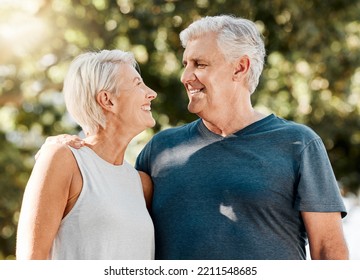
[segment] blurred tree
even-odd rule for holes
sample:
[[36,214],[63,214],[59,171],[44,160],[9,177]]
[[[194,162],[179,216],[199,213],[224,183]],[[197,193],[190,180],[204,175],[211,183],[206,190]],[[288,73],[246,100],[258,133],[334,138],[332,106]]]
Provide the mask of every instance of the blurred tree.
[[14,258],[15,234],[23,190],[34,163],[34,155],[48,135],[79,132],[79,128],[73,122],[66,112],[61,92],[63,79],[70,61],[77,55],[86,50],[110,49],[117,48],[134,52],[146,83],[159,93],[152,110],[158,123],[154,130],[141,134],[130,146],[129,157],[132,162],[140,149],[153,133],[162,129],[188,122],[197,118],[187,112],[187,97],[180,82],[182,51],[178,34],[195,19],[206,15],[231,14],[254,20],[266,38],[267,60],[259,87],[252,97],[256,107],[266,113],[273,112],[277,115],[309,125],[323,138],[337,177],[345,191],[357,192],[360,187],[360,25],[358,17],[360,10],[360,1],[342,0],[295,0],[291,1],[281,0],[266,1],[254,0],[197,0],[193,1],[161,0],[0,0],[0,160],[0,258]]
[[13,254],[15,246],[15,238],[14,238],[20,205],[20,198],[22,197],[23,187],[26,182],[28,174],[28,170],[23,166],[21,154],[17,148],[6,140],[4,134],[0,132],[0,142],[2,146],[2,150],[0,156],[0,194],[1,192],[0,201],[0,259],[6,258],[9,255]]

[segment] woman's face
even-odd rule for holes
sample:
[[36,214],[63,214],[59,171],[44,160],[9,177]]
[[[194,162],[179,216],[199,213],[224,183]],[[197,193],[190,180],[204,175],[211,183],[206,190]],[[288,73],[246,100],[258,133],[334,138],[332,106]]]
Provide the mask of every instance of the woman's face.
[[119,74],[118,91],[118,95],[114,95],[112,98],[112,102],[114,106],[113,110],[116,121],[119,121],[120,127],[139,133],[145,129],[155,125],[155,121],[152,116],[151,109],[151,101],[156,98],[157,95],[155,91],[146,86],[140,75],[135,69],[135,68],[128,64],[123,64],[120,68]]

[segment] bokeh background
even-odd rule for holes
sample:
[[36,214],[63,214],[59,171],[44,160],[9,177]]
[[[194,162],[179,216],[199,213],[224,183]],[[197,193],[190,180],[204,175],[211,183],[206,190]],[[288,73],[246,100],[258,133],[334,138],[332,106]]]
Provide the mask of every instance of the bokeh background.
[[133,51],[140,65],[142,75],[146,83],[159,94],[153,105],[153,114],[157,121],[156,127],[141,134],[131,143],[126,157],[133,163],[138,152],[153,134],[160,130],[194,120],[196,116],[187,113],[187,97],[180,82],[182,51],[178,36],[179,32],[195,19],[207,15],[230,14],[254,20],[266,39],[267,60],[258,90],[253,94],[253,103],[257,109],[265,113],[274,113],[279,116],[305,124],[313,128],[323,139],[349,210],[349,216],[343,221],[353,258],[360,259],[360,217],[359,202],[360,172],[360,1],[356,0],[197,0],[193,1],[127,0],[0,0],[0,259],[14,259],[16,230],[23,192],[35,161],[33,157],[47,136],[65,133],[75,134],[81,131],[66,113],[62,93],[62,83],[69,64],[74,57],[87,50],[118,49]]

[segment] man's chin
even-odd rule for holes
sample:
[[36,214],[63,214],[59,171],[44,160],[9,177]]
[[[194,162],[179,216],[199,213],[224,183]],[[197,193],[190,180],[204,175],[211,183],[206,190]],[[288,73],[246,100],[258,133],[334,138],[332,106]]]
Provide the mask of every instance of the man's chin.
[[195,106],[194,105],[192,102],[189,102],[187,107],[189,112],[194,114],[198,114],[199,113],[199,109]]

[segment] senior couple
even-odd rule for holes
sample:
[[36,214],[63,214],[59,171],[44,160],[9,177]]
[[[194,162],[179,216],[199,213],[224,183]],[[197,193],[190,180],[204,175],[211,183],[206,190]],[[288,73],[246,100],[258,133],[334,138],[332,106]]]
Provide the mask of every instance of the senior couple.
[[134,168],[124,160],[124,153],[130,141],[139,133],[155,124],[151,111],[151,103],[158,95],[144,83],[137,70],[133,54],[117,50],[84,53],[72,62],[64,83],[64,93],[67,109],[87,135],[83,140],[69,136],[56,136],[53,143],[43,146],[25,190],[18,228],[17,243],[17,259],[24,259],[271,259],[307,259],[305,247],[308,241],[312,259],[348,259],[348,251],[342,228],[342,219],[346,212],[325,148],[319,136],[306,126],[285,120],[272,114],[265,115],[255,110],[251,103],[251,95],[255,91],[264,65],[265,51],[263,40],[253,21],[224,15],[203,18],[194,22],[179,35],[184,48],[182,82],[189,96],[188,110],[200,117],[196,121],[182,126],[165,130],[155,135],[139,154]]

